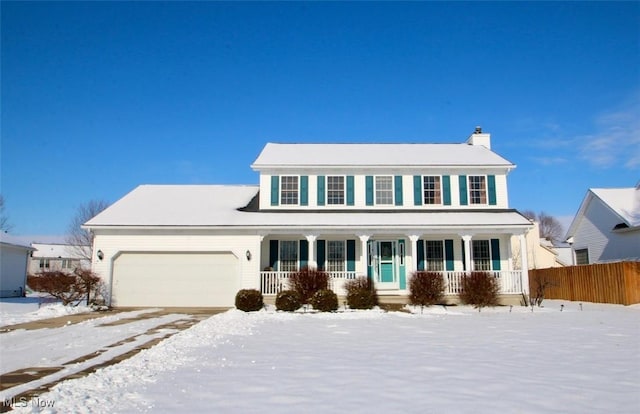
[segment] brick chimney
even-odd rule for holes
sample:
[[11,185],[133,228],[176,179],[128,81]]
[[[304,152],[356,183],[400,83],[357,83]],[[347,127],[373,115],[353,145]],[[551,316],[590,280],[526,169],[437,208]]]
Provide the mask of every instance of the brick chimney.
[[490,133],[483,133],[481,127],[477,126],[474,131],[467,140],[466,143],[470,145],[478,145],[486,147],[487,149],[491,149],[490,138]]

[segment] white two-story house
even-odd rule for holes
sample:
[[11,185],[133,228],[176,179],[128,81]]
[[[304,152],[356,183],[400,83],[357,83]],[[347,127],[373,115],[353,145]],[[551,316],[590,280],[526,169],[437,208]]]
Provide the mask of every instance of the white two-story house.
[[516,166],[490,150],[490,135],[478,129],[463,144],[267,144],[251,167],[260,174],[259,186],[181,185],[142,185],[85,224],[95,234],[93,267],[109,284],[113,306],[232,306],[236,292],[242,288],[257,288],[269,297],[286,288],[289,274],[306,266],[321,268],[330,273],[333,290],[342,295],[345,280],[363,276],[373,279],[381,301],[404,301],[408,294],[408,281],[414,271],[423,270],[441,272],[447,283],[447,293],[453,301],[464,273],[474,270],[490,271],[499,279],[504,299],[519,303],[528,292],[527,263],[514,270],[510,239],[519,237],[521,251],[526,251],[525,235],[532,226],[529,220],[508,206],[507,174]]

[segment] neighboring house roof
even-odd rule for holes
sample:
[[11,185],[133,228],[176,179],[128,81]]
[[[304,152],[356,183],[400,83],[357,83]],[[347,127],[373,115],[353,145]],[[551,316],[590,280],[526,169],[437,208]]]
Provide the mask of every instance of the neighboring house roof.
[[16,236],[10,235],[6,233],[0,233],[0,244],[7,246],[10,246],[16,248],[21,248],[25,250],[30,251],[35,250],[30,245],[26,243],[20,238]]
[[622,188],[597,188],[589,189],[579,209],[566,234],[565,240],[573,237],[582,218],[590,204],[595,199],[601,201],[611,212],[619,218],[620,222],[618,229],[640,229],[640,186],[636,187]]
[[456,166],[498,166],[513,169],[515,165],[483,146],[465,144],[314,144],[289,144],[267,143],[265,147],[252,165],[253,169],[300,167],[310,168],[319,167],[370,167],[375,168],[396,166],[413,168],[427,166],[432,167],[445,166],[449,167]]
[[113,227],[176,227],[261,228],[272,229],[277,227],[320,228],[372,228],[379,229],[420,228],[431,227],[440,229],[444,227],[453,228],[485,227],[493,229],[519,227],[530,228],[531,222],[515,210],[507,209],[465,210],[396,210],[392,212],[381,210],[304,210],[259,211],[255,207],[259,186],[197,185],[141,185],[83,225],[88,228]]
[[[70,258],[81,259],[84,258],[79,256],[77,247],[67,244],[54,244],[36,243],[32,243],[32,246],[37,250],[33,253],[32,257],[37,258]],[[84,246],[84,248],[89,249],[89,246]]]

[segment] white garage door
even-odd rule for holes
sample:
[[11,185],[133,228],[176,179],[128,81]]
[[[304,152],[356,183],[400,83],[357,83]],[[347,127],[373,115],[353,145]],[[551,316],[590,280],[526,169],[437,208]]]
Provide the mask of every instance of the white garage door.
[[113,276],[112,305],[123,307],[156,306],[179,307],[212,307],[233,306],[236,294],[240,285],[238,259],[230,252],[210,253],[138,252],[128,252],[121,255],[114,260]]

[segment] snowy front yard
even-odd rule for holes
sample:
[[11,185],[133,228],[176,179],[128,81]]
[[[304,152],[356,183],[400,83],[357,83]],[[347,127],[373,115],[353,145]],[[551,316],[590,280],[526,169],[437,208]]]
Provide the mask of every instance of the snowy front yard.
[[[264,311],[248,314],[234,310],[210,318],[119,364],[105,368],[85,378],[64,382],[39,397],[39,404],[55,403],[47,412],[81,412],[104,413],[157,412],[319,413],[338,412],[360,413],[425,412],[490,413],[497,412],[520,413],[638,413],[640,406],[640,308],[585,303],[582,312],[575,302],[547,301],[542,309],[500,307],[479,312],[468,307],[430,308],[423,314],[389,313],[366,311],[331,314],[288,314]],[[35,409],[31,406],[17,407],[19,412]]]

